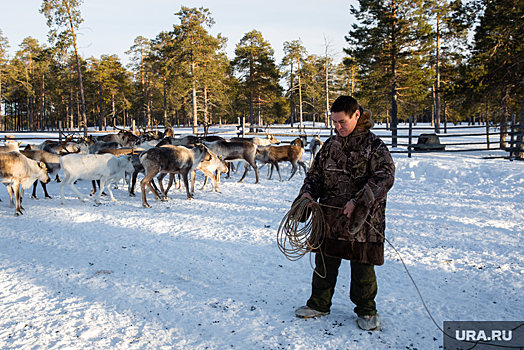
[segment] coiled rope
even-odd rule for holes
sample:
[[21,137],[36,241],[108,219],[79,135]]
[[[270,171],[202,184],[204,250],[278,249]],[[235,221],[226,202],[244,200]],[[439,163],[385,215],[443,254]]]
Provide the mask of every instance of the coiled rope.
[[[327,224],[322,211],[321,206],[342,210],[345,208],[331,206],[319,203],[306,198],[299,198],[293,204],[291,208],[282,219],[277,232],[277,243],[280,250],[289,260],[294,261],[298,260],[308,253],[318,249],[324,257],[320,248],[326,233]],[[365,222],[388,243],[398,256],[405,270],[412,282],[421,300],[425,310],[436,327],[447,337],[454,338],[454,337],[446,333],[437,323],[430,312],[415,281],[409,271],[402,257],[398,251],[386,237],[367,221]],[[490,341],[485,342],[481,341],[472,341],[464,340],[463,342],[474,344],[472,348],[479,344],[483,344],[501,348],[516,348],[523,349],[519,346],[508,346],[496,344]],[[306,217],[303,227],[300,228],[301,221],[304,222],[304,217]],[[523,326],[524,323],[512,329],[515,330]],[[311,210],[311,216],[307,218],[308,210]],[[317,271],[313,268],[315,273],[324,279]]]
[[[319,203],[310,200],[306,198],[299,198],[293,204],[291,208],[284,217],[281,222],[277,232],[277,243],[280,250],[290,261],[295,261],[300,259],[307,253],[317,249],[322,245],[327,226]],[[306,218],[303,226],[301,228],[301,219]],[[311,216],[307,217],[309,211],[311,211]]]

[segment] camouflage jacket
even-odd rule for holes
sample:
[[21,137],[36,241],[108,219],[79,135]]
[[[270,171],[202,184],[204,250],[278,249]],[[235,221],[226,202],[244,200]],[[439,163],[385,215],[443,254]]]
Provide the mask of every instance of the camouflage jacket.
[[[383,246],[385,230],[385,217],[387,193],[394,183],[395,166],[388,149],[381,139],[370,131],[373,125],[370,111],[364,110],[355,129],[350,135],[343,137],[337,134],[326,141],[314,160],[313,164],[307,174],[299,194],[309,193],[314,199],[318,199],[320,203],[340,208],[336,209],[326,207],[322,207],[328,227],[322,250],[326,255],[351,260],[378,265],[383,264]],[[369,213],[364,224],[358,232],[354,234],[349,233],[348,226],[348,217],[343,213],[343,209],[346,204],[350,200],[369,209]]]

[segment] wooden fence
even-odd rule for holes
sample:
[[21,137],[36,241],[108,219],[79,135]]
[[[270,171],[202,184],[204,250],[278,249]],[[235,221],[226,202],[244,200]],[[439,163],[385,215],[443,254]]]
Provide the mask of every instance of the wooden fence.
[[[462,126],[446,125],[440,129],[445,133],[434,134],[434,127],[428,126],[416,126],[411,123],[402,126],[397,126],[395,134],[393,128],[379,124],[371,130],[382,138],[392,153],[407,154],[408,158],[414,153],[431,152],[460,152],[506,150],[507,155],[502,157],[513,160],[524,158],[524,125],[512,123],[508,125],[496,125],[490,124]],[[318,126],[293,126],[275,125],[263,127],[255,126],[247,126],[242,119],[239,124],[213,125],[205,128],[201,126],[197,129],[202,130],[196,136],[213,135],[222,135],[226,137],[236,136],[247,137],[255,136],[262,137],[267,133],[282,138],[294,138],[305,135],[309,141],[313,136],[320,136],[323,140],[334,134],[334,129],[327,127],[319,121]],[[420,138],[428,134],[433,134],[439,138],[442,149],[421,149],[419,142]],[[41,133],[37,131],[25,132],[17,132],[17,140],[43,140],[51,138],[34,136],[20,137],[20,133]],[[190,126],[173,128],[177,137],[188,132],[177,133],[175,130],[193,128]],[[80,137],[84,136],[82,130],[68,131],[69,135],[76,133]],[[89,134],[119,132],[117,130],[109,131],[89,131]],[[59,138],[54,139],[63,139],[64,135],[61,132]],[[289,143],[291,140],[284,140],[283,143]],[[1,134],[9,135],[9,131]],[[160,132],[165,128],[158,128]]]

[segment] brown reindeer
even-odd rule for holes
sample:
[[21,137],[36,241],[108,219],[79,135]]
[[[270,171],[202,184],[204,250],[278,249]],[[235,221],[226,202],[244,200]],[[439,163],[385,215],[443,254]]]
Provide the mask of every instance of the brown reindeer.
[[[302,160],[302,156],[304,152],[304,148],[299,145],[293,144],[292,145],[259,147],[257,151],[257,160],[258,160],[265,164],[271,164],[271,173],[269,179],[272,179],[273,168],[276,167],[280,180],[283,181],[280,171],[278,163],[286,161],[290,162],[292,166],[292,171],[288,181],[293,177],[297,170],[297,164],[303,168],[306,173],[306,167]],[[299,138],[293,141],[300,144],[303,142]]]
[[181,174],[186,188],[187,199],[192,199],[189,189],[188,176],[198,165],[204,158],[206,154],[206,148],[203,144],[191,149],[181,146],[172,146],[154,147],[145,152],[140,156],[140,160],[145,170],[146,175],[141,183],[143,206],[150,209],[150,205],[147,203],[145,187],[147,185],[157,198],[164,201],[168,198],[164,195],[164,191],[161,181],[160,184],[161,193],[157,193],[151,183],[153,179],[158,173]]

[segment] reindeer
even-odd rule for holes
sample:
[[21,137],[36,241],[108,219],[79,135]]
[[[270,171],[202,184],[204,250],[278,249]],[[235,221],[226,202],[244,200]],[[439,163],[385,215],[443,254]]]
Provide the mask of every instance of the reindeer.
[[310,168],[317,154],[320,150],[323,144],[323,140],[322,142],[319,136],[321,135],[314,136],[310,143],[310,151],[311,155],[310,160]]
[[[21,211],[25,209],[21,206],[24,190],[30,188],[37,179],[47,184],[50,181],[45,164],[41,162],[37,162],[24,156],[24,155],[18,152],[6,152],[4,153],[0,153],[0,181],[6,185],[11,201],[11,207],[15,206],[15,216],[23,215]],[[22,187],[20,192],[20,186]]]
[[142,199],[144,208],[150,208],[150,205],[147,203],[145,187],[147,185],[157,198],[165,201],[167,199],[161,182],[160,185],[161,193],[158,193],[153,187],[151,183],[154,177],[159,173],[181,174],[186,188],[187,199],[193,199],[193,196],[189,193],[188,174],[192,172],[204,158],[206,154],[206,147],[203,145],[199,145],[192,149],[181,146],[168,146],[151,148],[140,156],[140,161],[144,167],[146,175],[141,182]]
[[[28,158],[34,160],[38,162],[43,162],[46,166],[46,168],[50,177],[57,177],[60,170],[60,164],[59,160],[60,156],[58,155],[41,150],[23,150],[19,152]],[[52,199],[52,197],[48,194],[46,185],[47,183],[40,181],[41,186],[44,191],[45,199]],[[37,186],[36,180],[33,185],[33,190],[31,198],[38,199],[36,194]]]
[[[64,188],[66,184],[77,194],[79,200],[83,202],[85,197],[74,187],[74,182],[79,179],[90,180],[101,180],[100,190],[95,198],[95,204],[100,204],[100,196],[105,187],[106,183],[111,180],[121,179],[124,175],[125,171],[132,172],[133,168],[131,164],[131,156],[116,157],[111,154],[91,155],[85,155],[71,154],[60,157],[60,164],[64,174],[64,178],[60,184],[61,202],[64,206],[65,203]],[[110,187],[108,185],[111,201],[115,201]]]
[[[259,147],[257,150],[257,160],[258,160],[265,164],[271,164],[271,173],[269,179],[272,179],[273,168],[276,167],[280,180],[283,181],[280,172],[278,162],[289,161],[292,166],[292,171],[289,180],[293,177],[297,169],[297,163],[306,171],[305,165],[301,159],[305,149],[293,143],[292,145]],[[302,140],[298,138],[293,142],[301,144]]]
[[[253,167],[256,176],[256,180],[255,184],[258,184],[259,180],[258,175],[258,171],[255,158],[256,158],[256,154],[257,146],[250,142],[245,141],[229,142],[219,140],[213,142],[203,141],[203,144],[207,146],[212,152],[219,156],[221,156],[224,161],[230,161],[241,160],[246,162]],[[244,174],[238,182],[241,183],[244,179],[248,170],[246,166]]]

